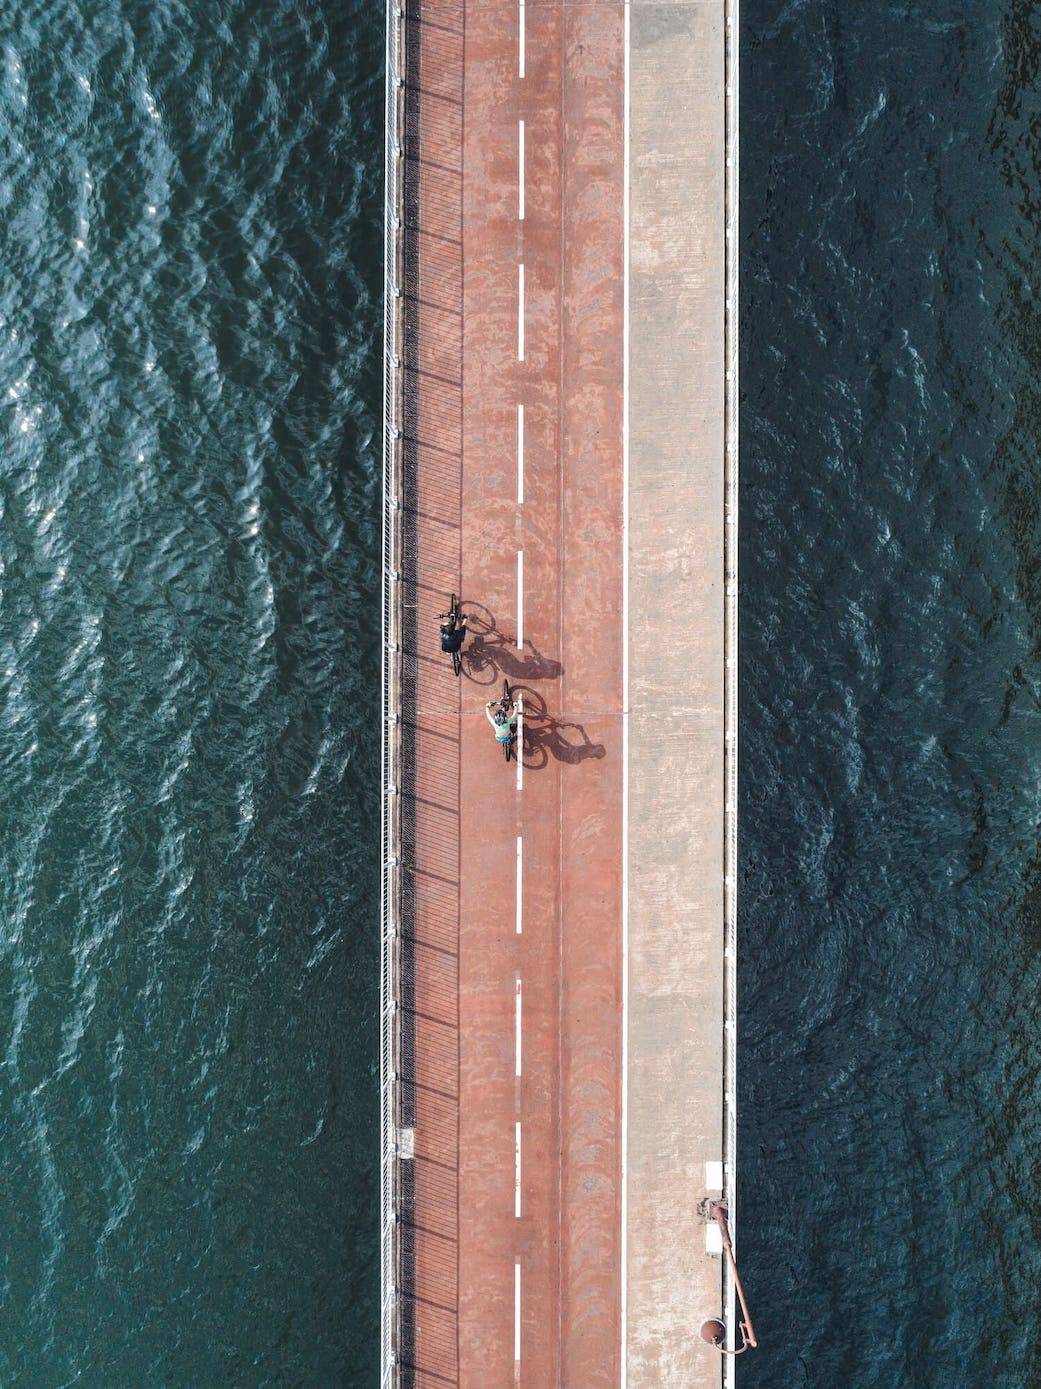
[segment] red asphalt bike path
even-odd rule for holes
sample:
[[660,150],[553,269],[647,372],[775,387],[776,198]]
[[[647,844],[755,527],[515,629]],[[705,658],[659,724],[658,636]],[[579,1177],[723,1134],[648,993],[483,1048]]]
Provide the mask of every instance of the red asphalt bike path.
[[[406,8],[412,84],[413,261],[410,371],[416,482],[410,499],[404,602],[413,608],[416,687],[407,747],[413,763],[410,911],[415,983],[409,1005],[414,1071],[414,1198],[409,1220],[410,1343],[402,1355],[416,1386],[609,1386],[620,1382],[621,1314],[623,327],[623,5],[529,3],[522,12],[520,5],[423,0]],[[505,764],[483,714],[506,677],[523,698],[523,770]],[[454,589],[475,621],[460,681],[438,652],[435,618]]]

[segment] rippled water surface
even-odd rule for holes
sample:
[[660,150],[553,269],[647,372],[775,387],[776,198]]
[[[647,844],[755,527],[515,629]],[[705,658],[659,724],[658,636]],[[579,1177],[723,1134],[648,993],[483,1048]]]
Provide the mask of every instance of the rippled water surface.
[[1021,0],[918,0],[866,6],[833,0],[748,0],[743,9],[743,641],[742,1228],[746,1273],[763,1348],[740,1363],[745,1389],[1020,1389],[1041,1384],[1037,1285],[1041,1274],[1041,344],[1041,14]]
[[382,87],[382,7],[320,0],[158,0],[69,4],[25,0],[0,5],[0,770],[0,1383],[7,1387],[374,1383],[377,1304],[375,835],[379,440]]
[[[61,4],[0,4],[0,787],[0,1385],[358,1385],[374,1383],[376,1339],[375,841],[381,104],[382,7],[306,0]],[[835,0],[747,0],[743,7],[742,1246],[762,1349],[740,1363],[747,1389],[1036,1389],[1041,1383],[1037,1289],[1041,1268],[1041,18],[1022,0],[851,5]]]

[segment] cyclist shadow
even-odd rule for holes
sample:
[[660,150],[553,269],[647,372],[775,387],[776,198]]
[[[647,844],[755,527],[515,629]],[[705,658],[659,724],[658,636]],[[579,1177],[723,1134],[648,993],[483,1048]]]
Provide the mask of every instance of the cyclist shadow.
[[462,652],[463,668],[465,675],[477,684],[493,685],[501,675],[513,681],[558,679],[564,671],[561,663],[541,654],[530,641],[526,643],[522,653],[517,651],[514,637],[498,630],[494,617],[484,605],[467,602],[465,608],[469,621],[470,640]]
[[576,765],[590,758],[600,759],[606,755],[605,745],[592,742],[583,725],[559,720],[539,710],[529,711],[525,700],[522,755],[525,769],[538,770],[546,766],[550,758],[569,765]]

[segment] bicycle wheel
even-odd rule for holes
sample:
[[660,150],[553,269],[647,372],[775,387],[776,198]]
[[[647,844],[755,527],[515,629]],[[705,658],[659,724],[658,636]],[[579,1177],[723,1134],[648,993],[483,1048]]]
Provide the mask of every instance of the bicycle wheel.
[[502,698],[505,703],[510,703],[510,688],[508,679],[504,679],[503,686],[503,693]]
[[458,677],[461,673],[462,664],[461,659],[461,653],[457,650],[452,652],[452,662],[454,674]]
[[505,760],[509,762],[513,745],[513,738],[503,742]]

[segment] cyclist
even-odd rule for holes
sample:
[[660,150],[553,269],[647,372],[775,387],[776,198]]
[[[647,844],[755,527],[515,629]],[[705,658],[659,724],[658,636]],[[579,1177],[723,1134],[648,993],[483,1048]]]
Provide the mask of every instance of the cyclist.
[[441,651],[454,654],[460,652],[467,635],[467,617],[454,611],[440,625],[440,633]]
[[516,734],[517,720],[520,706],[517,701],[509,702],[505,698],[491,701],[486,704],[486,716],[494,731],[497,742],[504,744],[511,743]]

